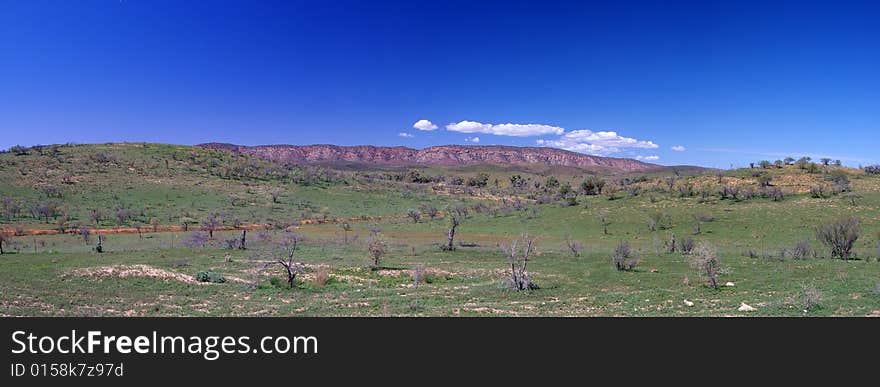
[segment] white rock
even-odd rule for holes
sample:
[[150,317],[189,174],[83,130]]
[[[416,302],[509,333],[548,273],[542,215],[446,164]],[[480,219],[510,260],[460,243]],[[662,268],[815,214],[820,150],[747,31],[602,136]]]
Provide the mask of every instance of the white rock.
[[686,299],[684,301],[684,305],[689,306],[687,307],[692,307],[694,306],[694,302],[690,301]]
[[725,286],[730,287],[734,287],[735,285],[735,283],[733,282],[726,282]]
[[749,312],[757,310],[753,307],[745,303],[741,303],[740,308],[739,306],[738,311],[745,312]]

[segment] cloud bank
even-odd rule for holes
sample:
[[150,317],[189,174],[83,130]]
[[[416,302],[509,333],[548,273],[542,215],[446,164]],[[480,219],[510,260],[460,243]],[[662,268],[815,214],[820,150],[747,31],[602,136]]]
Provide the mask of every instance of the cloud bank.
[[488,124],[472,121],[459,121],[461,122],[446,124],[446,130],[463,133],[474,133],[489,134],[503,136],[526,137],[546,135],[552,135],[550,134],[560,135],[565,132],[563,128],[549,125],[537,124],[516,124],[512,123],[500,124]]
[[639,140],[632,138],[622,136],[613,131],[606,131],[594,132],[590,130],[576,130],[563,134],[559,139],[553,140],[540,139],[536,141],[538,145],[558,148],[577,152],[601,155],[605,155],[622,152],[625,149],[631,148],[642,149],[655,149],[659,146],[651,141]]

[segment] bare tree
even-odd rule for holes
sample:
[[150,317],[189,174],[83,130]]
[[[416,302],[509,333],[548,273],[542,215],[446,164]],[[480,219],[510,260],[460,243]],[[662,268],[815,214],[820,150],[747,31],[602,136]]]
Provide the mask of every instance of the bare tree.
[[152,228],[153,232],[158,232],[158,229],[160,224],[160,220],[156,217],[152,217],[150,220],[150,224]]
[[500,246],[502,250],[507,256],[508,263],[510,266],[510,276],[508,284],[512,289],[518,290],[529,290],[538,289],[537,285],[532,282],[527,272],[527,266],[531,259],[531,254],[534,250],[534,239],[527,234],[522,234],[520,238],[512,240],[509,244]]
[[299,235],[292,233],[285,233],[272,250],[272,261],[266,263],[265,267],[275,264],[281,265],[286,271],[288,287],[292,287],[295,281],[297,275],[303,273],[302,265],[298,263],[294,262],[297,247],[302,239]]
[[831,258],[838,258],[848,260],[855,242],[859,236],[859,219],[855,217],[844,217],[818,226],[816,229],[816,235],[818,240],[831,250]]
[[82,226],[81,225],[78,232],[82,238],[84,242],[84,243],[89,244],[91,241],[91,231],[88,227]]
[[578,257],[583,249],[583,244],[580,242],[572,239],[570,234],[566,234],[566,239],[565,237],[566,245],[572,253],[574,257]]
[[718,289],[718,278],[720,267],[720,262],[715,247],[707,242],[701,242],[693,251],[691,255],[691,265],[698,270],[702,276],[706,278],[709,286],[715,289]]
[[0,233],[0,255],[4,254],[3,248],[3,244],[6,243],[7,243],[8,238],[5,233],[1,232]]
[[422,212],[426,215],[432,220],[439,214],[439,210],[434,206],[430,205],[423,205],[420,207]]
[[450,227],[447,233],[447,244],[442,246],[441,249],[445,251],[451,251],[455,249],[454,244],[454,240],[456,229],[461,223],[461,218],[457,215],[450,215]]
[[603,235],[607,235],[608,231],[607,226],[608,226],[607,217],[608,213],[607,210],[603,209],[600,212],[600,220],[603,227]]
[[202,220],[201,225],[201,230],[208,232],[209,239],[213,239],[213,232],[217,230],[221,226],[221,221],[217,213],[212,213]]

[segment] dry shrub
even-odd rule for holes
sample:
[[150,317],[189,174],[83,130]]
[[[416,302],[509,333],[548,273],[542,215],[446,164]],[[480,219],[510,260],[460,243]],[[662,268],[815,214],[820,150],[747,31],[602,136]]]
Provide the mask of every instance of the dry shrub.
[[816,287],[804,285],[802,293],[802,300],[804,312],[808,312],[814,309],[819,306],[822,299],[822,294]]
[[718,278],[720,271],[720,262],[715,247],[707,242],[701,242],[693,251],[691,255],[691,265],[698,270],[701,276],[702,276],[706,279],[709,286],[715,289],[718,289]]
[[830,251],[832,258],[838,258],[846,260],[850,258],[852,249],[859,236],[859,219],[855,217],[845,217],[817,226],[816,231],[817,239],[825,245]]
[[319,288],[326,286],[329,282],[330,278],[330,274],[329,269],[325,268],[320,268],[314,275],[313,283],[314,287]]
[[639,259],[633,256],[633,253],[629,243],[625,241],[620,241],[615,248],[612,257],[612,262],[615,268],[620,271],[629,271],[634,269],[639,264]]
[[811,248],[809,240],[802,240],[796,243],[794,248],[790,251],[793,258],[797,260],[804,260],[816,256],[816,252]]

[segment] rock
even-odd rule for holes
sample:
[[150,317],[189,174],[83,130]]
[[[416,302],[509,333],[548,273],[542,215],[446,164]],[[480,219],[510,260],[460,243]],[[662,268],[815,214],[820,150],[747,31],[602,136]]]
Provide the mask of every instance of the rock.
[[733,282],[726,282],[725,286],[730,287],[734,287],[735,285],[735,283]]
[[745,303],[741,303],[740,308],[739,306],[738,311],[745,312],[751,312],[756,310],[755,308]]
[[695,305],[694,302],[690,301],[686,299],[684,301],[684,305],[688,306],[689,307],[693,307]]

